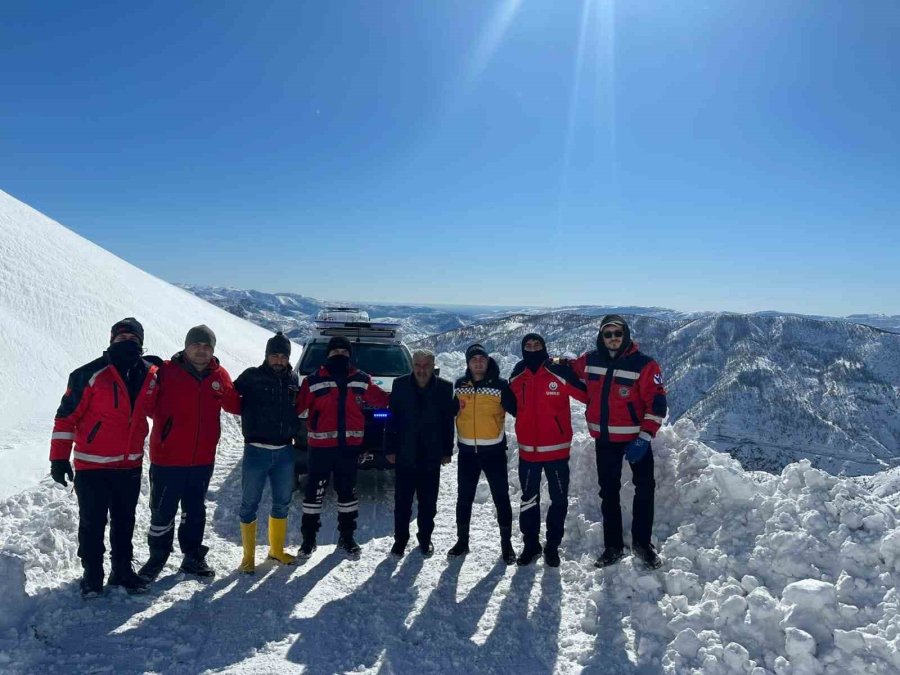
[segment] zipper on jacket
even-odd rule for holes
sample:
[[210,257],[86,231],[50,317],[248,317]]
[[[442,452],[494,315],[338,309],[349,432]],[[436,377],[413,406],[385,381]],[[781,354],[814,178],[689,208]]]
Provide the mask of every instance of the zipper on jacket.
[[92,443],[100,428],[103,422],[98,421],[89,433],[87,439],[87,443]]
[[343,386],[335,380],[338,385],[337,432],[338,450],[345,449],[348,447],[346,436],[346,405],[349,386],[349,374],[344,380]]
[[613,368],[611,364],[605,376],[601,393],[600,406],[599,424],[601,428],[600,435],[600,440],[604,442],[609,442],[609,432],[608,428],[609,422],[609,394],[614,378],[612,374]]
[[202,408],[202,393],[200,390],[202,386],[203,380],[197,382],[197,416],[195,442],[192,454],[191,466],[196,466],[196,454],[199,443]]

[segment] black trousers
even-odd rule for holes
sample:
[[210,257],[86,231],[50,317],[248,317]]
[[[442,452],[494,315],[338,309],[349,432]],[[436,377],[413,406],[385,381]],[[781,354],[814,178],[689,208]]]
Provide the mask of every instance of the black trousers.
[[301,522],[301,532],[304,537],[314,536],[320,527],[320,519],[323,508],[325,491],[332,476],[337,497],[338,529],[341,534],[351,534],[356,530],[358,513],[358,500],[356,490],[356,481],[358,454],[354,448],[341,449],[337,448],[309,448],[309,470],[303,503],[303,514]]
[[456,507],[456,522],[460,536],[468,537],[472,508],[481,473],[485,475],[497,513],[497,518],[502,537],[511,535],[512,519],[512,511],[509,497],[506,453],[499,452],[480,454],[462,449],[458,454],[458,495]]
[[[595,440],[597,469],[600,491],[605,547],[624,548],[620,496],[622,464],[624,458],[624,450],[629,442],[613,443],[601,443],[599,439]],[[632,545],[650,545],[654,515],[655,482],[654,475],[654,461],[651,447],[637,463],[630,464],[632,470],[635,492],[633,501],[632,534]]]
[[108,515],[110,524],[110,540],[112,565],[115,570],[119,565],[131,565],[133,554],[132,540],[135,523],[135,510],[140,493],[142,467],[128,469],[106,469],[82,470],[75,473],[74,484],[79,506],[78,553],[84,569],[103,570],[104,538]]
[[395,473],[394,536],[397,541],[407,542],[410,536],[409,525],[414,497],[418,501],[417,511],[418,539],[420,543],[429,542],[434,529],[434,519],[436,515],[440,476],[440,467],[432,469],[421,469],[413,467],[403,467],[397,466]]
[[538,544],[540,528],[540,491],[542,473],[546,474],[551,502],[547,513],[546,524],[546,541],[549,546],[559,546],[563,538],[565,521],[568,507],[568,494],[570,473],[568,459],[564,459],[544,462],[530,462],[519,459],[519,476],[522,493],[520,511],[520,528],[526,546]]
[[179,547],[185,556],[203,557],[202,543],[205,530],[206,518],[205,498],[215,465],[183,467],[151,464],[150,471],[151,492],[150,496],[151,522],[148,537],[148,544],[151,554],[170,553],[173,547],[176,514],[181,507],[181,518],[178,530]]

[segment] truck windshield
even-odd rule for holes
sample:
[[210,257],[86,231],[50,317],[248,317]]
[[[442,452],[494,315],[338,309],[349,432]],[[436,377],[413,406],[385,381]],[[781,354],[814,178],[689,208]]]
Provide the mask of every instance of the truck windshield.
[[[374,376],[389,377],[398,377],[412,372],[411,362],[406,352],[400,345],[392,344],[379,344],[353,343],[351,362],[356,368]],[[326,360],[325,351],[328,343],[320,342],[308,344],[304,349],[298,369],[299,375],[309,375],[315,372]]]

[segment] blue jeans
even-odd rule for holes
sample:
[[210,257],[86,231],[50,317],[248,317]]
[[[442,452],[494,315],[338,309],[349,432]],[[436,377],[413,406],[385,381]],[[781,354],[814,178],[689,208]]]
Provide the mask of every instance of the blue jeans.
[[294,451],[290,445],[277,449],[268,449],[245,445],[242,463],[242,499],[239,515],[241,523],[251,523],[257,519],[257,512],[267,478],[269,479],[272,495],[271,517],[281,519],[287,517],[295,480],[294,471]]

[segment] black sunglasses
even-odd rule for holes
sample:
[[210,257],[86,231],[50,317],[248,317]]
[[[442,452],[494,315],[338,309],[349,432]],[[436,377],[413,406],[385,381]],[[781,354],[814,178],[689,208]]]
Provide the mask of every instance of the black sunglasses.
[[614,331],[607,331],[602,333],[602,336],[606,339],[616,338],[620,338],[624,336],[624,332],[620,330]]

